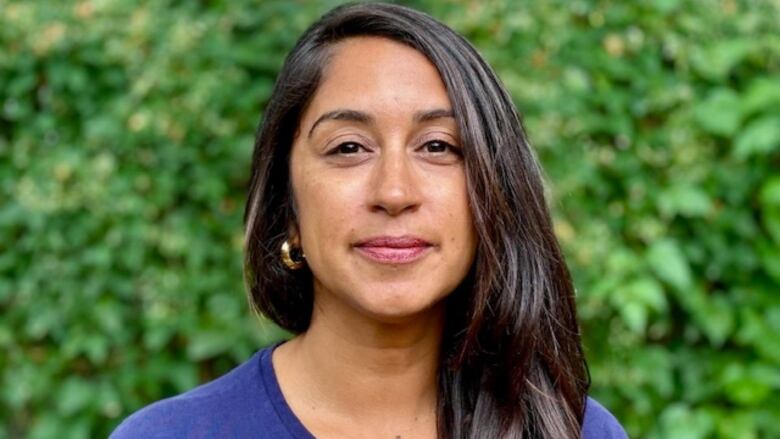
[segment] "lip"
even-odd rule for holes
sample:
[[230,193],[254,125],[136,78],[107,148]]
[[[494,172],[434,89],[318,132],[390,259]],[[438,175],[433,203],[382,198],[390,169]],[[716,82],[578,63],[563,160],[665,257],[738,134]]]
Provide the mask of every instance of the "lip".
[[415,236],[406,235],[401,237],[383,236],[373,237],[362,241],[354,246],[358,253],[372,261],[385,264],[404,264],[414,262],[424,257],[432,250],[433,246],[430,242]]
[[387,236],[378,236],[369,238],[361,241],[354,245],[357,247],[378,247],[401,248],[422,247],[431,246],[431,243],[419,237],[410,235],[397,236],[399,237]]

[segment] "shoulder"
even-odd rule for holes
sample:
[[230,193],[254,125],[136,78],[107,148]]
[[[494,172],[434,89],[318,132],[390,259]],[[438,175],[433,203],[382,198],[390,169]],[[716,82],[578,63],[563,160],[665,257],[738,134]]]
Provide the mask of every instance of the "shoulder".
[[628,437],[624,429],[615,417],[609,411],[593,398],[588,397],[587,400],[582,432],[582,439],[627,439]]
[[257,417],[246,416],[247,413],[257,413],[263,411],[261,395],[265,392],[260,374],[259,361],[260,351],[248,360],[216,379],[179,395],[155,402],[137,411],[124,420],[110,435],[110,439],[148,438],[209,437],[237,437],[241,431],[250,431],[254,426],[249,424]]

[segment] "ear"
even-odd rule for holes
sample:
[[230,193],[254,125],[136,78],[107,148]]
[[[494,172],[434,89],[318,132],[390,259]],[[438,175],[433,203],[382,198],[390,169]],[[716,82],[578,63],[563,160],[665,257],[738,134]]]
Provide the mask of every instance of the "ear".
[[292,189],[290,184],[290,195],[287,206],[287,238],[292,243],[300,244],[300,230],[298,226],[298,212],[295,198],[292,193]]

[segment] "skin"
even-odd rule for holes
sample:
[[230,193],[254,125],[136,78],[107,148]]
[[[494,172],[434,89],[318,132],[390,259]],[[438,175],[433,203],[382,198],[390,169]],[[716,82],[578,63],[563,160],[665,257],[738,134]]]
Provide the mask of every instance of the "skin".
[[[290,163],[293,190],[299,213],[298,224],[290,227],[293,238],[302,248],[314,277],[314,310],[309,330],[277,348],[272,359],[283,393],[296,416],[317,438],[411,437],[436,438],[436,378],[444,316],[444,298],[460,284],[475,259],[476,235],[469,207],[465,174],[455,119],[440,113],[424,121],[414,120],[415,115],[432,110],[452,111],[451,103],[436,68],[420,52],[399,43],[379,37],[359,37],[337,42],[318,89],[303,116],[292,147]],[[409,264],[382,264],[365,258],[353,247],[358,241],[378,235],[407,235],[419,236],[433,244],[426,256]],[[328,119],[316,123],[324,113],[347,109],[367,114],[372,120]]]

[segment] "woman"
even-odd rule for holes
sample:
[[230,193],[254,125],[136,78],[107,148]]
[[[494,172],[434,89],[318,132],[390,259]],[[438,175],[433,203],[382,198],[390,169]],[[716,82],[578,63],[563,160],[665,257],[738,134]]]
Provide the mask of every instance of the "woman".
[[489,66],[461,36],[423,13],[390,4],[354,4],[333,9],[305,32],[285,61],[254,146],[250,192],[246,208],[246,281],[253,307],[296,335],[292,340],[266,348],[224,376],[177,397],[158,402],[129,417],[112,437],[435,438],[626,437],[621,427],[605,409],[587,397],[589,381],[576,320],[572,282],[554,234],[544,199],[540,172],[511,99]]

